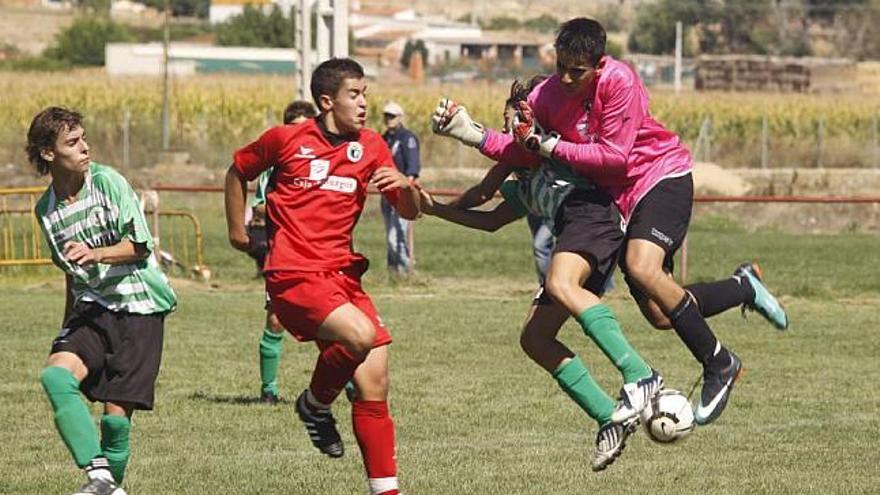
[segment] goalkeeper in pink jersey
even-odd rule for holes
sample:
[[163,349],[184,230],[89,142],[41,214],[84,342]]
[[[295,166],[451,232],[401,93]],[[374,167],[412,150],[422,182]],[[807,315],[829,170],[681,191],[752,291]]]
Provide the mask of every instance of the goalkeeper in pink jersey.
[[[561,25],[556,41],[557,73],[535,87],[521,107],[513,136],[486,128],[472,121],[465,109],[443,98],[434,115],[434,131],[478,148],[486,156],[503,163],[537,167],[545,157],[565,163],[609,194],[619,209],[626,234],[620,261],[627,283],[644,314],[657,328],[672,328],[703,367],[703,386],[695,417],[699,424],[709,424],[721,414],[742,368],[739,358],[720,344],[705,321],[705,317],[745,301],[747,306],[758,311],[779,329],[788,327],[788,318],[781,306],[763,285],[756,264],[742,265],[732,279],[691,287],[686,291],[672,279],[673,257],[683,241],[689,224],[693,200],[692,158],[676,134],[663,127],[648,112],[648,94],[633,68],[605,54],[605,31],[597,21],[577,17]],[[583,259],[560,257],[552,262],[548,274],[548,287],[554,286],[554,279],[564,281],[583,272]],[[565,307],[578,307],[577,293],[562,291],[552,295]]]

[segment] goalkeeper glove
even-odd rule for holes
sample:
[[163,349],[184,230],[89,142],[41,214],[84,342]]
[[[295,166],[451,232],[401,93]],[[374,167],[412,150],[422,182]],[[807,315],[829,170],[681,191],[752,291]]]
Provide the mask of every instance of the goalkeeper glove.
[[553,150],[561,138],[557,132],[545,132],[534,117],[533,111],[525,100],[518,103],[518,111],[514,119],[514,134],[516,138],[525,148],[542,156],[551,159]]
[[432,116],[432,129],[435,134],[452,137],[469,146],[475,147],[479,146],[483,139],[485,131],[484,127],[480,124],[472,120],[465,107],[458,104],[451,100],[446,98],[441,98]]

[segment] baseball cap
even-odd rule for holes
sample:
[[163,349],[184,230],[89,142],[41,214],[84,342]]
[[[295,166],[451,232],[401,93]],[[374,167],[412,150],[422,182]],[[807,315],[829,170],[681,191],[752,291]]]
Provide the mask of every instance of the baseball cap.
[[394,102],[389,102],[384,106],[383,110],[383,114],[389,114],[397,116],[401,116],[404,115],[404,111],[402,107],[398,104]]

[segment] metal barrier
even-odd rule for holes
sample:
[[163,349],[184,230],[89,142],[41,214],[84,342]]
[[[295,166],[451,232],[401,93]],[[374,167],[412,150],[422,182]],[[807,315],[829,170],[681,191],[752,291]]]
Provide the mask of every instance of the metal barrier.
[[[200,221],[193,213],[181,210],[159,210],[158,216],[165,219],[161,224],[163,241],[159,243],[158,227],[154,225],[154,233],[157,237],[154,252],[158,260],[167,271],[173,266],[181,269],[184,273],[194,275],[205,280],[210,279],[211,273],[204,263],[204,249],[203,236]],[[187,220],[192,229],[192,236],[186,234],[183,223],[171,219],[182,219]],[[147,215],[155,214],[155,211],[145,211]]]
[[44,242],[38,221],[33,212],[39,197],[45,191],[45,187],[20,188],[0,189],[0,266],[31,265],[42,265],[51,264],[52,260],[44,255]]
[[[46,265],[51,263],[38,220],[34,213],[36,204],[46,187],[0,189],[0,266]],[[179,210],[158,210],[158,200],[152,200],[151,209],[145,210],[145,215],[153,220],[152,227],[155,244],[154,254],[159,262],[167,269],[171,266],[181,267],[187,274],[191,273],[204,279],[210,278],[210,271],[204,264],[204,249],[202,229],[198,218],[191,212]],[[160,245],[160,226],[166,235],[166,242]],[[186,223],[175,220],[183,219]]]

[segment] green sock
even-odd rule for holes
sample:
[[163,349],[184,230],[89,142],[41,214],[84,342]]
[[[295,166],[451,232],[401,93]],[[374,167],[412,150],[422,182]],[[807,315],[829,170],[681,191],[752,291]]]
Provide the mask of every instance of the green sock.
[[110,470],[116,482],[121,484],[123,480],[130,453],[129,437],[131,426],[130,420],[126,416],[105,415],[101,417],[101,446],[104,456],[108,460]]
[[629,343],[623,334],[618,322],[610,308],[604,304],[597,304],[583,311],[576,319],[586,333],[621,372],[626,383],[632,383],[652,375],[652,370]]
[[284,332],[276,333],[267,328],[265,328],[259,343],[260,365],[260,373],[263,393],[268,392],[277,395],[278,393],[277,374],[283,347],[282,348]]
[[53,409],[56,428],[78,467],[83,468],[89,464],[92,459],[101,455],[101,449],[98,440],[97,431],[88,408],[80,396],[79,383],[71,372],[64,368],[56,366],[50,366],[42,370],[40,379]]
[[555,370],[553,374],[559,385],[589,416],[598,422],[600,426],[610,421],[611,416],[616,406],[615,402],[594,380],[580,359],[576,356]]

